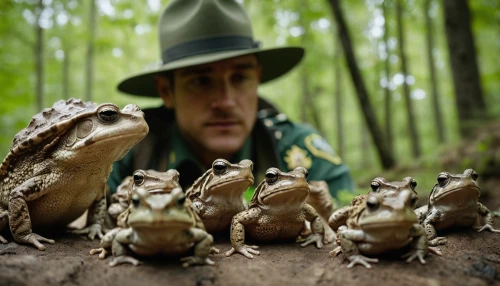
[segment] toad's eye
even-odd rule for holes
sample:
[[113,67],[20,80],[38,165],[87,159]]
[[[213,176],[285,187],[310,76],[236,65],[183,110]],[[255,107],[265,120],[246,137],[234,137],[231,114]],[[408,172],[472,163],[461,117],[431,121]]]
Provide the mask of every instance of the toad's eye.
[[271,184],[275,183],[278,179],[279,175],[278,174],[275,170],[269,170],[266,172],[265,179],[267,184]]
[[139,196],[135,195],[133,195],[131,199],[132,203],[132,205],[136,208],[138,207],[140,203],[140,199]]
[[471,176],[474,181],[477,181],[478,177],[478,174],[474,171],[473,170]]
[[449,178],[447,174],[443,173],[441,173],[440,175],[439,173],[437,180],[440,187],[444,187],[447,183]]
[[377,182],[372,182],[371,184],[371,188],[373,192],[377,192],[380,187],[380,184]]
[[413,179],[410,183],[410,185],[414,190],[416,188],[417,184],[418,183],[414,180]]
[[228,166],[228,163],[222,160],[216,160],[213,164],[212,168],[214,172],[216,175],[220,175],[224,174],[227,170]]
[[118,120],[118,113],[116,110],[110,109],[105,109],[98,112],[98,118],[101,122],[106,123],[112,123]]
[[144,181],[144,175],[140,172],[136,172],[133,176],[134,184],[138,186],[142,184]]

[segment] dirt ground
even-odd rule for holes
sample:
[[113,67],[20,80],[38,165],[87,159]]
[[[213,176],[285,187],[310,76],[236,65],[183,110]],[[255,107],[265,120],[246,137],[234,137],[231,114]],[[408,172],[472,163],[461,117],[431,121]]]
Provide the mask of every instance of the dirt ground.
[[[212,256],[216,266],[197,266],[186,269],[182,268],[177,259],[143,259],[144,263],[138,266],[124,265],[111,268],[107,265],[109,258],[103,261],[89,254],[89,250],[98,247],[99,240],[90,241],[82,237],[66,234],[49,236],[56,239],[56,244],[52,245],[46,244],[46,251],[39,251],[32,247],[11,242],[5,245],[0,245],[0,285],[175,285],[363,285],[500,285],[500,235],[489,232],[476,233],[472,230],[453,230],[442,234],[448,236],[448,245],[441,247],[442,257],[431,255],[426,258],[426,265],[415,262],[408,264],[394,255],[381,258],[379,264],[374,264],[371,270],[358,265],[352,269],[347,269],[347,263],[342,261],[342,256],[332,258],[327,254],[333,247],[328,245],[321,249],[316,249],[313,245],[303,248],[293,243],[266,245],[261,245],[261,254],[252,260],[237,254],[226,258],[223,253],[231,247],[228,241],[217,240],[215,246],[222,250],[222,254]],[[497,189],[482,197],[482,202],[492,210],[500,209],[500,194]],[[496,217],[495,226],[500,229],[500,218]]]

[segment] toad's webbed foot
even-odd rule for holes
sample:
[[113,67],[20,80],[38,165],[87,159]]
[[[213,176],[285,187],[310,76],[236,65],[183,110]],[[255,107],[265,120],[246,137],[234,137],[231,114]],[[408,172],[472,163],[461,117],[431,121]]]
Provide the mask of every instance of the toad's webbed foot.
[[132,257],[123,255],[124,256],[118,256],[113,258],[111,262],[109,262],[109,266],[113,267],[120,264],[131,264],[135,266],[136,266],[142,263],[138,260]]
[[187,257],[181,258],[181,262],[183,262],[182,266],[185,268],[186,268],[192,265],[214,265],[214,261],[213,261],[207,257],[208,258],[204,258],[195,256],[191,256]]
[[424,258],[427,253],[427,251],[425,250],[413,250],[401,256],[404,260],[406,257],[406,262],[408,263],[412,262],[415,258],[418,258],[421,264],[425,264],[426,263]]
[[52,244],[56,243],[55,242],[54,240],[46,238],[34,233],[30,233],[26,235],[15,235],[14,237],[16,241],[20,243],[31,244],[35,246],[38,250],[44,250],[47,248],[42,244],[40,242],[40,241],[45,242]]
[[443,245],[447,243],[447,239],[444,237],[437,237],[431,240],[429,240],[428,245],[430,246],[434,246]]
[[312,234],[304,238],[299,238],[295,241],[298,243],[301,243],[301,247],[304,247],[313,243],[315,243],[317,248],[322,248],[323,246],[323,236],[319,234]]
[[261,253],[255,249],[258,249],[258,246],[254,245],[251,246],[247,245],[242,245],[242,246],[237,248],[237,249],[233,247],[228,251],[224,254],[227,256],[230,256],[236,252],[238,252],[242,254],[246,257],[252,259],[254,256],[251,254],[258,255]]
[[337,246],[336,248],[329,252],[329,255],[332,256],[338,256],[341,252],[342,254],[342,250],[341,246]]
[[93,239],[97,236],[96,235],[100,238],[102,238],[104,234],[103,233],[103,228],[101,224],[93,224],[91,225],[86,227],[80,230],[72,230],[71,233],[74,234],[83,235],[87,235],[90,240],[95,240]]
[[379,261],[378,259],[374,258],[369,258],[359,254],[357,255],[353,255],[346,258],[351,262],[347,265],[347,268],[351,268],[358,264],[362,265],[369,269],[371,269],[371,267],[370,263],[378,263]]
[[104,248],[100,247],[102,248],[92,249],[90,251],[90,255],[99,254],[99,259],[104,259],[108,256],[109,252]]
[[0,235],[0,243],[5,244],[9,243],[8,242],[4,237]]
[[439,256],[442,256],[442,253],[438,247],[434,247],[428,246],[428,249],[429,253],[432,253]]
[[495,233],[500,233],[500,230],[494,229],[492,225],[488,224],[485,224],[485,225],[478,229],[478,230],[476,231],[481,232],[485,230],[488,230]]

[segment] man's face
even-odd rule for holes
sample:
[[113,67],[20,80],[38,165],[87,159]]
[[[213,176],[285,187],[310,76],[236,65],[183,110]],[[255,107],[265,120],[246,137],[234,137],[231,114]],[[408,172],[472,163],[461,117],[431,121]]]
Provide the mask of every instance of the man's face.
[[[166,106],[175,109],[176,120],[182,134],[193,148],[200,148],[197,153],[212,153],[230,156],[239,150],[252,130],[256,118],[258,97],[257,90],[260,80],[261,68],[254,54],[212,63],[175,70],[173,76],[174,82],[173,91],[168,85],[168,80],[164,78],[157,79],[157,87]],[[162,87],[162,82],[167,84]]]

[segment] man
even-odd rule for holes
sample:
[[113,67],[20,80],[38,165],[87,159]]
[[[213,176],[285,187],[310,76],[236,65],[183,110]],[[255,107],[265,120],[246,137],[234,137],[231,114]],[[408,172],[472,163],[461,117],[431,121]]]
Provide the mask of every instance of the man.
[[115,163],[109,182],[112,193],[124,178],[137,169],[154,169],[162,171],[173,168],[179,170],[181,187],[187,188],[218,158],[224,158],[232,162],[238,162],[243,159],[251,159],[254,163],[254,173],[257,183],[263,180],[266,169],[273,166],[287,172],[301,165],[309,170],[309,180],[325,180],[333,197],[340,190],[352,190],[353,186],[348,169],[335,154],[323,138],[310,127],[292,123],[269,103],[257,95],[258,85],[282,75],[298,64],[304,53],[302,48],[292,47],[261,49],[253,37],[250,21],[242,6],[233,0],[173,0],[162,13],[159,23],[160,46],[163,65],[156,70],[143,73],[127,78],[118,85],[119,91],[140,96],[160,96],[165,106],[144,111],[150,128],[149,135],[120,161]]

